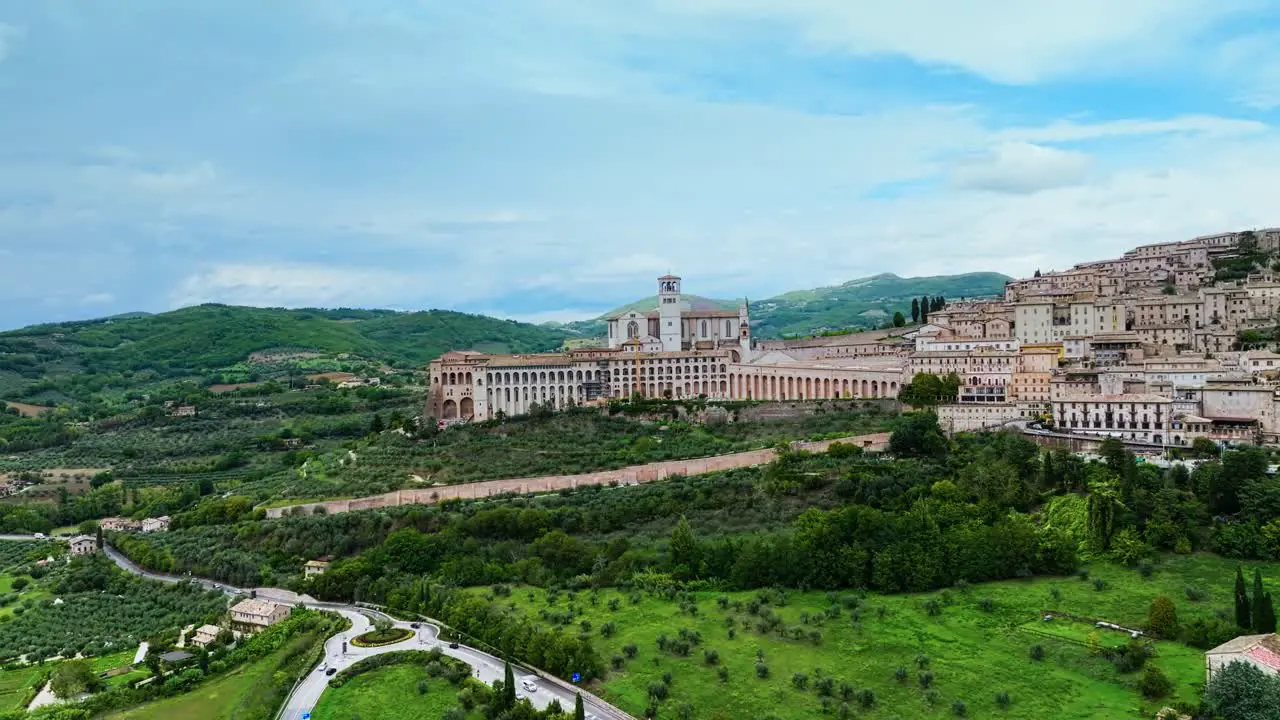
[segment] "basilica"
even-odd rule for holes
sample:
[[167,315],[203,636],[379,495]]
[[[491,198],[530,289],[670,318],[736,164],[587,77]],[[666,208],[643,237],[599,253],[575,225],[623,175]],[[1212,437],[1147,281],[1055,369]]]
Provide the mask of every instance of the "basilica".
[[[752,337],[748,304],[744,301],[737,310],[694,308],[681,294],[681,278],[669,275],[658,278],[658,306],[651,311],[627,310],[607,319],[607,341],[603,346],[552,353],[497,355],[465,350],[450,351],[431,363],[428,414],[444,424],[523,414],[536,407],[562,408],[630,397],[785,400],[896,397],[901,382],[902,364],[898,359],[860,352],[824,354],[802,344],[790,349],[789,341],[758,343]],[[879,340],[881,336],[863,334],[861,345]]]

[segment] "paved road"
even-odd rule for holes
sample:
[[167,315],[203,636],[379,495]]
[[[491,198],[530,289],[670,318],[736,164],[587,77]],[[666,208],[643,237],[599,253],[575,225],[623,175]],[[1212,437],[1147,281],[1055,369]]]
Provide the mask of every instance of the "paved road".
[[[482,651],[462,645],[452,648],[438,639],[439,627],[423,621],[416,630],[408,622],[394,621],[396,626],[415,630],[414,636],[403,642],[378,648],[357,648],[349,642],[352,638],[371,629],[370,616],[384,614],[369,608],[317,601],[309,596],[278,588],[254,588],[257,597],[293,606],[302,605],[337,611],[352,621],[352,628],[329,639],[322,667],[334,667],[340,670],[364,658],[390,651],[441,648],[443,653],[466,663],[472,667],[478,679],[488,684],[503,678],[505,670],[504,660]],[[576,692],[538,678],[534,673],[514,667],[519,695],[528,697],[535,707],[542,709],[557,699],[565,710],[572,710]],[[327,685],[328,676],[318,669],[310,672],[289,697],[280,716],[280,720],[299,720],[314,707]],[[103,551],[122,569],[139,576],[164,583],[195,582],[207,589],[220,591],[228,595],[248,594],[249,590],[202,578],[161,574],[142,569],[113,547],[107,545]],[[585,692],[583,697],[588,716],[603,720],[635,720]],[[531,693],[522,686],[525,681],[536,683],[537,689]],[[347,653],[341,652],[344,640],[347,644]],[[30,536],[15,536],[26,540]],[[0,539],[13,539],[1,535]]]

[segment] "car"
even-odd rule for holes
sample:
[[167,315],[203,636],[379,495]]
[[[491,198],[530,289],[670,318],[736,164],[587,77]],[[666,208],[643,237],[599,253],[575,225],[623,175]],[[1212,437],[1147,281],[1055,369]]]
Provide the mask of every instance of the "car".
[[38,539],[42,539],[46,537],[44,533],[36,533],[35,532],[34,537]]
[[331,676],[333,675],[337,672],[336,668],[330,668],[325,671],[326,676]]
[[521,684],[523,688],[527,691],[531,693],[536,693],[538,689],[537,684],[531,680],[524,680]]
[[456,642],[450,642],[449,644],[449,648],[452,649],[458,649],[460,645]]
[[317,669],[318,672],[322,672],[326,670],[328,668],[327,663],[325,663],[320,665]]
[[420,624],[418,623],[411,623],[409,628],[415,629],[415,630],[420,628]]

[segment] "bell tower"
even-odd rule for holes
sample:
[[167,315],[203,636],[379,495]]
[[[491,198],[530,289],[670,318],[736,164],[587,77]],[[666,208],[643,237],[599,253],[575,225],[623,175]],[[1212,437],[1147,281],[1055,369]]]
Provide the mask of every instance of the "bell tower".
[[659,335],[664,352],[679,352],[682,348],[682,331],[680,278],[672,275],[666,275],[658,278],[659,320]]

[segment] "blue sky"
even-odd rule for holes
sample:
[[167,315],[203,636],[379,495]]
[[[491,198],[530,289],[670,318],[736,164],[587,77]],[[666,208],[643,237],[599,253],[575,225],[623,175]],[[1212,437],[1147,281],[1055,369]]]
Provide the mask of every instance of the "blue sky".
[[757,298],[882,272],[916,275],[992,270],[1016,275],[1114,255],[1141,243],[1280,222],[1273,195],[1280,184],[1280,3],[1255,0],[1002,0],[862,2],[843,0],[397,0],[129,0],[122,2],[0,0],[0,327],[211,302],[261,305],[450,308],[539,321],[589,316],[652,291],[656,275],[677,271],[689,293]]

